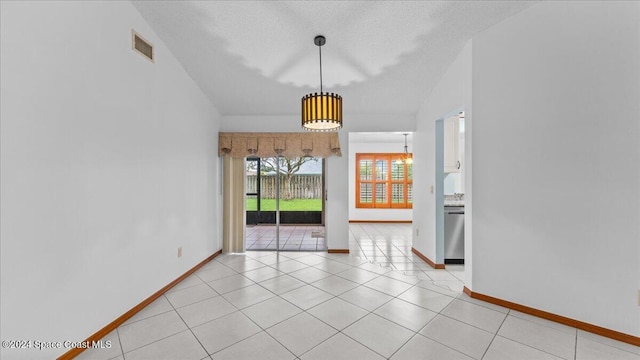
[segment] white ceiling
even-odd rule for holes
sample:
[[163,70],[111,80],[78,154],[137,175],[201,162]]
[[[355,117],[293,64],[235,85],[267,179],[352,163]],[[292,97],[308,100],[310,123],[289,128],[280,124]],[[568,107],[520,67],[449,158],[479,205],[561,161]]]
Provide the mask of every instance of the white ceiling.
[[318,49],[312,41],[320,33],[328,39],[322,49],[324,90],[343,95],[344,112],[348,114],[414,114],[462,48],[473,35],[530,6],[531,2],[511,1],[146,1],[134,1],[135,6],[223,115],[291,115],[300,112],[300,99],[307,93],[319,91]]

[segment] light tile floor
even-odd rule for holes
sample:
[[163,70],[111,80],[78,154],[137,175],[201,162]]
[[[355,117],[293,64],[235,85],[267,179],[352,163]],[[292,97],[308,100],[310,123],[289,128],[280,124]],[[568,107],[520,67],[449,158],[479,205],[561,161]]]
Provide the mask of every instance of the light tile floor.
[[[349,224],[349,246],[351,255],[355,256],[391,269],[399,271],[403,274],[416,276],[421,280],[430,281],[436,285],[448,287],[455,291],[462,291],[464,278],[464,265],[447,265],[446,272],[434,272],[432,268],[412,252],[411,224]],[[312,225],[282,225],[280,229],[280,242],[281,250],[290,251],[326,251],[325,237],[316,235],[324,233],[324,227]],[[275,237],[276,230],[274,225],[246,226],[246,245],[248,250],[275,250],[276,246]]]
[[360,224],[350,224],[349,244],[350,254],[391,269],[396,270],[405,275],[415,276],[420,280],[428,281],[435,285],[447,288],[454,291],[462,291],[464,278],[464,265],[447,265],[445,271],[436,271],[411,251],[412,245],[412,226],[408,224],[383,224],[364,223]]
[[[256,359],[475,359],[489,360],[512,359],[612,359],[640,359],[640,348],[470,298],[454,288],[452,277],[459,280],[456,271],[432,270],[418,266],[417,259],[411,258],[399,234],[407,232],[402,226],[388,225],[351,225],[352,245],[361,244],[358,256],[320,252],[248,252],[243,255],[224,254],[216,258],[104,338],[114,345],[109,349],[91,349],[81,354],[78,359],[181,359],[187,360]],[[400,270],[395,264],[416,264],[412,270]],[[384,244],[383,237],[389,238],[390,244]]]

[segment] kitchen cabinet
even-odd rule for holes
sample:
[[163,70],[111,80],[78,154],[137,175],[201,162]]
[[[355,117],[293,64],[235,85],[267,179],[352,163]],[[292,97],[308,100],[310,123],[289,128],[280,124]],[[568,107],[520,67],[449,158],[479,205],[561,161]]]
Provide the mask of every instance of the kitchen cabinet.
[[456,173],[460,172],[461,162],[460,162],[459,139],[459,126],[460,120],[458,116],[457,116],[444,120],[444,173]]

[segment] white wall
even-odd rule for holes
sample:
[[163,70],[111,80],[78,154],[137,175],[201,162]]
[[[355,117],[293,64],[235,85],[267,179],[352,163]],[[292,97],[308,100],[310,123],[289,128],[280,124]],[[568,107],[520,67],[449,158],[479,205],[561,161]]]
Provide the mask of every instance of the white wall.
[[[217,132],[219,115],[200,90],[129,2],[15,2],[1,1],[1,218],[1,338],[50,341],[83,340],[219,249],[217,214]],[[133,27],[156,46],[156,62],[152,63],[131,50],[131,31]],[[1,358],[54,358],[69,349],[12,351],[2,348]],[[178,246],[183,246],[184,257],[177,259]]]
[[[444,226],[442,203],[439,209],[436,200],[436,192],[443,193],[442,185],[436,181],[436,121],[446,119],[464,109],[466,118],[465,137],[465,151],[470,152],[469,142],[471,117],[471,42],[468,42],[443,76],[438,84],[422,105],[416,117],[416,132],[413,137],[414,149],[414,194],[413,217],[413,247],[435,262],[443,264],[443,243],[440,243],[439,252],[436,245],[438,236],[436,232],[436,225],[438,221]],[[468,231],[471,227],[471,195],[470,183],[467,182],[465,192],[465,271],[470,277],[471,269],[471,254],[467,254],[467,250],[471,248],[471,236]],[[465,169],[469,171],[471,158],[469,154],[465,154]],[[440,232],[440,242],[444,234]],[[429,191],[434,187],[434,192]]]
[[[410,132],[414,130],[415,124],[415,117],[408,115],[386,115],[382,114],[362,115],[351,114],[345,110],[344,117],[344,126],[339,132],[339,136],[343,157],[330,156],[326,161],[325,185],[327,192],[325,223],[327,245],[329,249],[348,249],[349,230],[348,226],[349,212],[349,191],[348,176],[349,166],[348,155],[349,151],[348,132],[386,132],[404,130]],[[223,116],[220,127],[220,131],[231,131],[244,132],[248,131],[261,132],[298,132],[303,131],[301,128],[300,115],[285,115],[281,116]],[[344,99],[345,109],[348,109],[348,99]]]
[[473,290],[493,296],[640,337],[640,308],[637,303],[640,275],[640,2],[546,2],[538,4],[476,36],[473,40],[473,241]]
[[[400,153],[404,151],[404,137],[401,135],[390,135],[398,137],[399,141],[396,142],[380,143],[349,142],[349,220],[388,221],[412,221],[412,209],[374,209],[356,208],[356,153]],[[411,152],[412,144],[408,142],[409,152]]]
[[444,186],[443,191],[445,195],[451,195],[457,193],[463,193],[464,191],[461,184],[462,180],[461,173],[450,173],[445,175],[444,182]]

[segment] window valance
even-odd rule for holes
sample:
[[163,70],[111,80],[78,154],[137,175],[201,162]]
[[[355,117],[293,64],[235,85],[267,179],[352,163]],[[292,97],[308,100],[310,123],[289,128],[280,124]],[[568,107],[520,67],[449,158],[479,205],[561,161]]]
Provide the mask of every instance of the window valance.
[[326,158],[332,155],[342,156],[340,146],[338,133],[266,133],[232,132],[219,132],[219,156],[228,154],[232,157],[239,157],[243,158],[248,156],[269,157],[279,154],[288,158],[307,156]]

